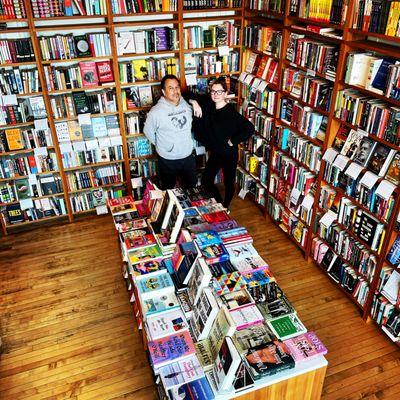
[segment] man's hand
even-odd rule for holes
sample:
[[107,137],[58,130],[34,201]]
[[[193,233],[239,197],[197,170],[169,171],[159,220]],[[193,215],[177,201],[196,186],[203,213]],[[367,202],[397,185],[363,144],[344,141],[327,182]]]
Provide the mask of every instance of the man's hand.
[[190,104],[192,105],[193,109],[193,113],[195,117],[197,117],[201,118],[202,116],[202,109],[199,104],[196,100],[190,100]]

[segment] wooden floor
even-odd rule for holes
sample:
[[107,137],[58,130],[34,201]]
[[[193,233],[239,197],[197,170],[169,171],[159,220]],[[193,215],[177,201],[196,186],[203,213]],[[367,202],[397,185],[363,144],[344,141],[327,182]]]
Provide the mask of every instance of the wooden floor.
[[[151,374],[134,321],[120,269],[121,264],[116,235],[110,216],[93,217],[72,224],[42,228],[0,238],[0,334],[3,339],[3,351],[0,362],[0,399],[80,399],[134,399],[138,400],[155,398]],[[328,348],[328,369],[323,392],[323,400],[344,399],[400,399],[400,380],[399,376],[400,352],[374,325],[363,322],[356,307],[336,288],[334,283],[312,264],[304,261],[299,250],[276,227],[264,220],[256,207],[249,202],[235,199],[232,214],[254,236],[256,248],[266,258],[279,282],[309,330],[315,330]]]

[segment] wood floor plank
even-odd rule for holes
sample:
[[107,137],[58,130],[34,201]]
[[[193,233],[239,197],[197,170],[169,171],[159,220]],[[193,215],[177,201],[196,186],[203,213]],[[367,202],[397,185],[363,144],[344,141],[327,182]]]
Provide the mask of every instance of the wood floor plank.
[[[121,400],[125,399],[154,400],[156,396],[151,374],[121,273],[121,261],[116,234],[110,216],[83,218],[72,224],[56,225],[3,237],[0,241],[0,331],[4,344],[0,362],[0,400]],[[361,320],[359,310],[336,286],[324,272],[303,258],[298,248],[292,243],[249,202],[235,198],[231,215],[253,235],[255,246],[270,265],[275,276],[308,328],[315,330],[328,349],[328,366],[322,400],[394,399],[399,397],[398,371],[400,356],[399,348],[390,342],[376,327]]]

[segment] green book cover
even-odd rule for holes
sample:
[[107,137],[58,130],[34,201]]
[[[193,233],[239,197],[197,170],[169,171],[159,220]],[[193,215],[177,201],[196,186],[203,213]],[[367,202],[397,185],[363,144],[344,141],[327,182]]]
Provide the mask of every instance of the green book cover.
[[296,314],[290,314],[268,321],[267,322],[270,327],[277,336],[282,340],[288,339],[292,337],[296,336],[307,331],[306,329]]

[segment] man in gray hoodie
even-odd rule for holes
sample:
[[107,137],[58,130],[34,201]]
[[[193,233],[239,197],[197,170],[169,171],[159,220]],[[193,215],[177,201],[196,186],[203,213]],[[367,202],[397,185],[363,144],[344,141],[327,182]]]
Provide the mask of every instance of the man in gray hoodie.
[[161,87],[163,95],[148,113],[144,128],[144,133],[151,143],[155,145],[158,158],[158,171],[162,189],[170,189],[174,187],[176,183],[176,178],[180,178],[184,187],[194,187],[197,181],[196,172],[195,158],[193,154],[192,125],[192,108],[181,96],[180,84],[178,78],[173,75],[165,75],[161,82]]

